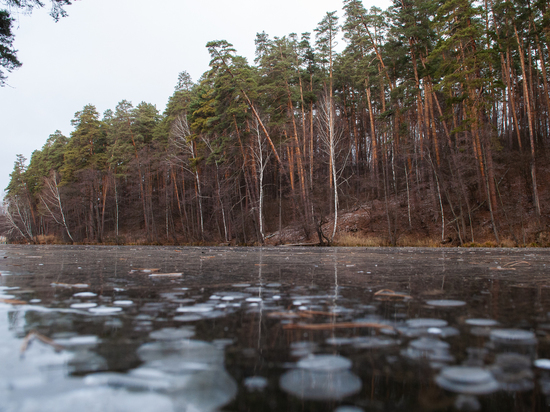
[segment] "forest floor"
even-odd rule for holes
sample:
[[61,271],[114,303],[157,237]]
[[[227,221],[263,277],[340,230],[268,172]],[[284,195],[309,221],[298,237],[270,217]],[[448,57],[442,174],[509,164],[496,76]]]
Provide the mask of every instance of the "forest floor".
[[[419,203],[416,210],[409,210],[406,203],[390,201],[387,205],[377,199],[368,203],[354,206],[349,209],[339,210],[335,235],[331,236],[334,229],[334,216],[324,216],[321,226],[323,235],[322,243],[316,227],[305,228],[300,218],[276,231],[267,231],[264,245],[269,246],[301,246],[382,247],[394,246],[406,247],[550,247],[550,216],[544,216],[539,219],[535,218],[534,213],[526,213],[520,221],[511,222],[501,216],[499,220],[508,222],[507,226],[501,225],[494,231],[490,211],[477,210],[471,226],[466,223],[459,225],[450,211],[445,211],[445,221],[441,222],[441,215],[427,200]],[[221,243],[213,239],[206,242],[182,243],[172,240],[160,239],[152,243],[146,240],[140,232],[123,233],[118,239],[105,237],[103,245],[139,245],[210,246],[259,246],[259,241],[250,241],[246,244],[239,243],[234,239],[230,242]],[[36,244],[62,244],[67,243],[54,235],[37,236]],[[94,242],[83,242],[83,244],[98,244]]]
[[[407,207],[402,210],[393,203],[392,208],[396,211],[393,215],[402,216],[397,223],[392,216],[388,217],[385,206],[382,202],[376,201],[356,207],[351,210],[340,210],[336,230],[331,246],[357,246],[372,247],[383,246],[414,247],[455,247],[459,246],[478,247],[550,247],[550,227],[532,217],[512,227],[501,227],[497,229],[498,241],[492,226],[490,212],[478,212],[473,231],[468,227],[459,235],[455,220],[446,220],[443,225],[439,214],[434,214],[430,216],[425,214],[412,216],[409,221]],[[285,227],[280,231],[266,234],[265,245],[320,245],[319,236],[313,230],[307,237],[303,225],[296,223]],[[322,229],[326,238],[330,238],[334,227],[334,218],[323,220]]]

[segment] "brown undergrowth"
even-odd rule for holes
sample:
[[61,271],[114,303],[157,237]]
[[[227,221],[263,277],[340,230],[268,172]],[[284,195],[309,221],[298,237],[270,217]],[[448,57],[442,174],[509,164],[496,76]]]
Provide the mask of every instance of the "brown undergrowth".
[[[488,248],[501,247],[507,248],[516,247],[550,247],[550,227],[534,220],[523,222],[516,227],[502,226],[497,232],[499,236],[497,241],[488,216],[479,214],[473,230],[469,229],[460,236],[451,222],[446,221],[446,226],[443,234],[441,221],[436,217],[427,218],[424,214],[415,216],[409,221],[402,218],[406,215],[406,209],[396,213],[402,217],[400,221],[396,220],[393,225],[388,225],[388,219],[384,209],[375,203],[340,211],[336,234],[330,246],[343,247],[480,247]],[[208,246],[259,246],[260,242],[256,240],[243,244],[238,244],[235,240],[228,242],[221,242],[217,239],[189,242],[184,239],[166,239],[159,237],[153,240],[148,238],[139,230],[128,233],[120,232],[118,237],[113,234],[106,234],[101,243],[91,240],[79,244],[126,245]],[[266,233],[265,246],[299,245],[316,246],[319,242],[314,230],[310,228],[310,236],[306,237],[303,222],[296,222],[286,226],[280,231]],[[36,244],[63,244],[68,242],[54,235],[42,236],[36,236]],[[330,218],[325,220],[322,229],[326,236],[332,232],[333,222]]]

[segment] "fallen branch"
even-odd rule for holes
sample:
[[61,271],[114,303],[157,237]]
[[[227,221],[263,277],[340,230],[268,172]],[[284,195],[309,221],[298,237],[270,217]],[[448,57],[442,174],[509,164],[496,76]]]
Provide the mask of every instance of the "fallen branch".
[[36,338],[42,342],[53,347],[56,351],[60,351],[65,348],[61,345],[60,345],[53,340],[43,335],[36,331],[31,330],[24,339],[21,347],[20,352],[23,355],[27,349],[31,341]]
[[27,302],[19,300],[11,299],[0,299],[0,302],[3,303],[11,304],[16,305],[23,305],[27,304]]
[[376,297],[399,298],[397,299],[411,299],[413,298],[409,295],[397,293],[395,291],[388,289],[383,289],[378,291],[373,295]]
[[504,265],[505,266],[513,267],[520,264],[525,264],[530,266],[531,264],[529,262],[525,261],[517,261],[515,262],[510,262]]
[[184,274],[182,273],[153,273],[148,275],[152,278],[169,277],[180,277]]

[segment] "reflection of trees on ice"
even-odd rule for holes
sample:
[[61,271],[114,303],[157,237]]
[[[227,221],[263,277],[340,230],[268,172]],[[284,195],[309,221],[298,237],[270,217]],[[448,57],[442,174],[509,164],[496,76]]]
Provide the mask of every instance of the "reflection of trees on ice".
[[[334,293],[333,297],[332,316],[332,323],[336,323],[337,302],[339,289],[338,282],[338,266],[337,253],[335,249],[333,256],[334,274]],[[334,338],[335,337],[334,332],[334,328],[332,331],[332,338]]]
[[259,306],[259,312],[258,333],[258,349],[261,354],[261,331],[263,310],[262,289],[263,284],[262,279],[263,256],[263,251],[264,250],[260,249],[259,254],[260,254],[258,274],[259,289],[258,294],[258,298],[261,300],[258,302]]

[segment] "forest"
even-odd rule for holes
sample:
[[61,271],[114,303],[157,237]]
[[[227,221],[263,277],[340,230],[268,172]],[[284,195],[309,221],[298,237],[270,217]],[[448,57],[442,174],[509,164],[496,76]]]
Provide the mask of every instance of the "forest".
[[1,229],[11,242],[44,243],[166,244],[214,244],[255,245],[299,242],[330,245],[375,244],[546,246],[549,241],[550,185],[549,177],[550,99],[548,82],[550,35],[550,9],[546,0],[497,1],[441,0],[395,0],[387,10],[365,8],[360,0],[344,0],[342,17],[328,11],[313,32],[276,37],[258,32],[254,64],[241,57],[227,40],[211,41],[206,46],[211,57],[209,68],[196,83],[183,70],[163,113],[146,101],[135,105],[125,100],[101,115],[91,103],[75,114],[71,136],[56,132],[50,135],[41,149],[33,152],[30,161],[18,155],[4,201]]

